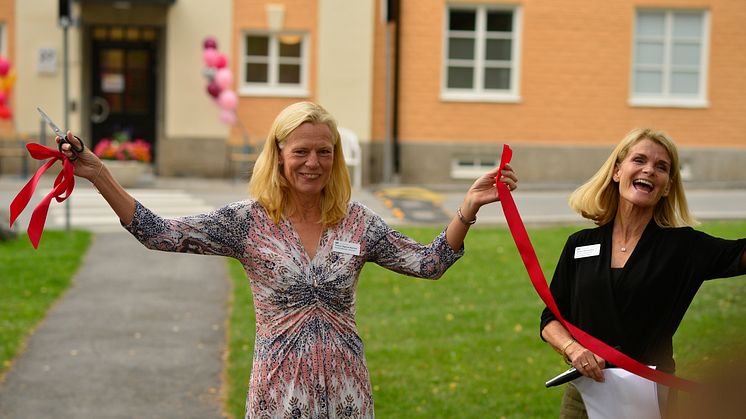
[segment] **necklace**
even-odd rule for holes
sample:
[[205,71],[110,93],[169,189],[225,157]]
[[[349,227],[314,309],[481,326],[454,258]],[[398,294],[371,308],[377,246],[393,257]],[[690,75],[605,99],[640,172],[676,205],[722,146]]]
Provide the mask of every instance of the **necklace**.
[[625,247],[621,247],[621,252],[626,252],[627,250],[627,248]]

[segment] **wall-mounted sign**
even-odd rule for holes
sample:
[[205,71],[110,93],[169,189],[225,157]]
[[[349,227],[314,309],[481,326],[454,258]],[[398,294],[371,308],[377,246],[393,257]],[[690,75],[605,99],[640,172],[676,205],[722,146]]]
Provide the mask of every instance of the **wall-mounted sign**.
[[48,48],[42,47],[38,49],[37,62],[37,70],[39,74],[55,74],[57,70],[57,59],[56,50],[53,48]]
[[120,93],[124,92],[125,88],[125,79],[123,73],[105,73],[101,75],[101,88],[102,92],[107,93]]

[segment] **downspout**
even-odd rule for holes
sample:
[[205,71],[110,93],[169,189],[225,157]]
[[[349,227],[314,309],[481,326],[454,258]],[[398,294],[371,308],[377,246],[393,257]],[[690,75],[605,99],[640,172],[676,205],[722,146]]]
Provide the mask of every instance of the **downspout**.
[[400,4],[400,0],[391,0],[393,22],[395,26],[394,33],[394,49],[395,47],[392,87],[393,91],[392,106],[392,125],[391,129],[392,135],[392,141],[394,164],[394,177],[398,180],[400,172],[400,157],[399,134],[399,90],[400,68]]

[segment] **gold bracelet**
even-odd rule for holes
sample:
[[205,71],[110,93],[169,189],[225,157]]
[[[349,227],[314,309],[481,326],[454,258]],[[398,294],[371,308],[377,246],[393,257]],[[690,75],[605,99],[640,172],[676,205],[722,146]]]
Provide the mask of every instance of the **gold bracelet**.
[[104,166],[104,164],[105,163],[101,162],[101,165],[97,173],[91,182],[94,187],[100,195],[100,192],[95,184],[95,183],[101,172]]
[[562,348],[561,353],[564,359],[567,364],[571,364],[571,362],[566,352],[566,351],[572,344],[576,342],[575,340],[571,338],[568,342],[564,344]]
[[466,226],[470,226],[476,223],[477,220],[476,215],[473,220],[469,221],[465,219],[463,215],[460,206],[457,210],[457,214],[459,221],[465,225]]

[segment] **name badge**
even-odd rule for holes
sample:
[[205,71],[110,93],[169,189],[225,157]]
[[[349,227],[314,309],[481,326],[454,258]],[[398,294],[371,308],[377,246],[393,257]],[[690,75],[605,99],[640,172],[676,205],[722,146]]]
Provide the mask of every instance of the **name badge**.
[[580,246],[575,248],[575,252],[574,257],[576,259],[589,257],[594,256],[598,256],[600,253],[600,244],[592,244],[594,245]]
[[335,240],[333,243],[333,251],[345,254],[353,255],[358,256],[360,255],[360,244],[341,241]]

